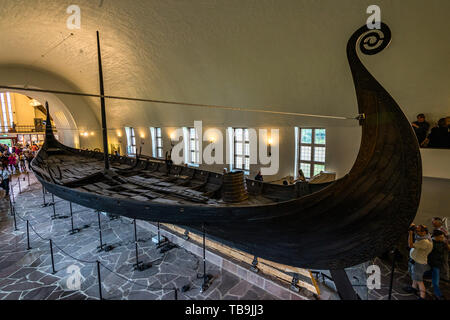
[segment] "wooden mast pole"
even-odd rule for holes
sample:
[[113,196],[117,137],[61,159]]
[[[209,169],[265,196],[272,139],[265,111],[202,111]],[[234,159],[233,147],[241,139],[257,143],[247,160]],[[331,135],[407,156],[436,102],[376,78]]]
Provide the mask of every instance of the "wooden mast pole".
[[104,158],[104,162],[105,170],[109,170],[110,166],[109,164],[108,143],[107,131],[106,114],[105,105],[104,86],[103,75],[102,64],[101,53],[99,33],[97,30],[97,36],[98,58],[99,75],[100,87],[100,93],[101,107],[102,129],[103,140]]

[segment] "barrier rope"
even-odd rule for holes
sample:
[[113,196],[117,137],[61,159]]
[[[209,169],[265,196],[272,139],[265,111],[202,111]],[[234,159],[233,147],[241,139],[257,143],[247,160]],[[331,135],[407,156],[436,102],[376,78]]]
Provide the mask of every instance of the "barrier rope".
[[[176,296],[177,296],[179,289],[177,288],[167,288],[151,286],[146,285],[142,284],[130,279],[123,275],[118,273],[105,265],[105,264],[98,260],[93,261],[80,259],[75,257],[63,249],[56,243],[50,238],[46,238],[39,234],[30,221],[21,216],[17,212],[14,204],[10,200],[10,205],[14,213],[14,215],[24,222],[28,221],[28,225],[35,234],[37,236],[44,241],[50,241],[51,239],[53,245],[58,249],[65,255],[70,258],[80,263],[89,264],[93,265],[98,263],[106,269],[118,277],[127,282],[147,289],[154,292],[161,291],[174,291]],[[125,245],[135,243],[134,239],[133,241],[129,241],[122,245]],[[10,252],[11,254],[19,252],[28,251],[27,249],[22,251],[18,251]],[[188,295],[182,295],[187,298],[191,299]],[[164,258],[164,256],[155,260],[156,261]],[[151,237],[146,240],[145,241],[151,240]],[[125,224],[122,220],[121,222]]]

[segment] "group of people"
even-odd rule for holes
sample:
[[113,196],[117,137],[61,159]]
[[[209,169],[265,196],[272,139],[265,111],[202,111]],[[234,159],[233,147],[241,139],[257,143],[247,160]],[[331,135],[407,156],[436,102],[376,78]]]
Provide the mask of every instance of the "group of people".
[[431,129],[431,132],[429,132],[430,128],[430,124],[426,121],[424,113],[417,116],[417,121],[413,121],[412,126],[416,135],[419,143],[421,147],[436,148],[450,148],[450,123],[449,118],[442,118],[438,121],[437,126]]
[[441,278],[448,280],[449,275],[448,254],[450,249],[448,231],[444,226],[442,218],[436,217],[432,219],[433,230],[431,234],[428,232],[428,228],[424,225],[411,225],[409,230],[408,243],[410,251],[408,267],[412,280],[412,286],[404,289],[407,292],[414,292],[418,294],[420,300],[426,299],[426,290],[423,280],[424,276],[431,275],[432,283],[435,299],[441,300],[445,299],[440,289],[439,284]]
[[22,173],[26,173],[30,168],[30,164],[39,150],[39,146],[33,142],[33,144],[24,146],[17,144],[11,147],[0,143],[0,163],[1,169],[0,180],[1,178],[0,186],[5,192],[5,196],[9,196],[9,185],[10,179],[12,174]]
[[[283,180],[282,184],[286,186],[300,182],[305,182],[307,181],[303,172],[300,168],[298,172],[298,177],[295,181],[293,177]],[[257,174],[254,179],[254,180],[262,182],[264,182],[264,179],[262,175],[261,170],[259,170]]]

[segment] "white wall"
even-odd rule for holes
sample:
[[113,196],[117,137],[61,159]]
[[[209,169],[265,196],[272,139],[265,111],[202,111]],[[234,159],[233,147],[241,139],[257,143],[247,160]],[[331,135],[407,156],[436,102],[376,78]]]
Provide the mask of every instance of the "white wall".
[[[374,4],[372,0],[288,0],[278,1],[270,0],[184,1],[134,0],[131,6],[129,1],[115,0],[104,1],[102,6],[91,0],[76,1],[82,11],[82,25],[80,30],[68,30],[65,25],[67,1],[34,0],[32,8],[25,1],[3,0],[0,15],[0,44],[0,64],[33,65],[69,80],[76,85],[63,85],[46,77],[19,71],[19,79],[14,79],[15,74],[0,69],[0,79],[10,84],[26,84],[28,78],[36,87],[75,88],[85,92],[98,93],[98,82],[95,31],[101,30],[106,94],[211,104],[261,108],[271,110],[343,116],[356,116],[356,99],[345,52],[347,41],[354,31],[366,22],[368,6]],[[414,121],[416,114],[424,112],[431,121],[449,115],[450,66],[449,62],[450,42],[447,35],[450,0],[410,0],[406,1],[378,0],[383,19],[392,29],[392,44],[379,55],[362,58],[367,67],[400,105],[409,119]],[[351,168],[359,148],[360,130],[353,122],[320,121],[315,119],[197,108],[138,102],[107,100],[110,143],[118,143],[116,131],[126,126],[146,129],[150,126],[167,128],[193,125],[194,120],[204,120],[204,127],[275,127],[282,128],[282,166],[279,177],[293,173],[293,126],[327,127],[328,131],[327,169],[336,171],[340,178]],[[99,100],[61,96],[80,130],[99,129]],[[448,198],[448,185],[439,180],[426,178],[420,212],[436,212],[433,197]],[[100,146],[100,130],[95,136],[81,139],[82,146]],[[144,152],[151,153],[149,138],[144,147]],[[63,44],[55,48],[55,41],[68,37]],[[428,170],[423,170],[429,176],[440,176]]]

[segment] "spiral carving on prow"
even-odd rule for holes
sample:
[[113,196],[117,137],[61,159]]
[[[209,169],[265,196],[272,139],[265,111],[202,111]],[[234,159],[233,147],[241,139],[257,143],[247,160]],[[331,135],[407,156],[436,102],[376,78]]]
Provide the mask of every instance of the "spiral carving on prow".
[[359,46],[361,52],[367,55],[373,55],[378,53],[382,51],[390,44],[392,36],[390,28],[386,24],[382,23],[380,29],[369,29],[365,26],[359,30],[363,32],[358,40]]

